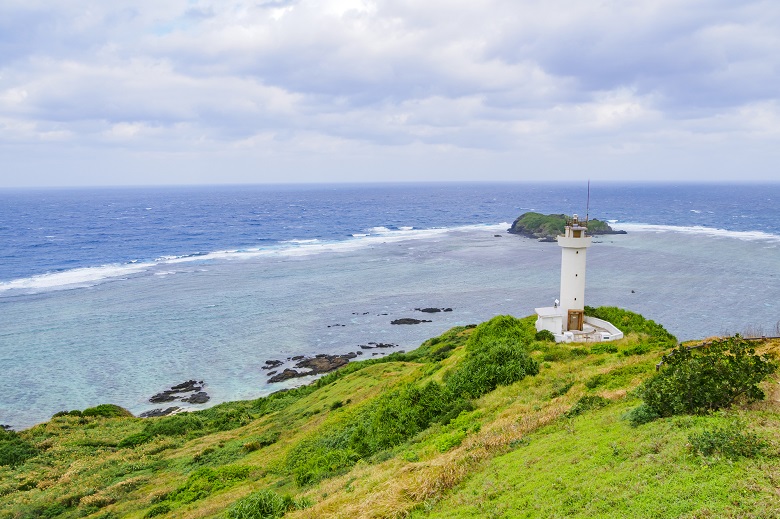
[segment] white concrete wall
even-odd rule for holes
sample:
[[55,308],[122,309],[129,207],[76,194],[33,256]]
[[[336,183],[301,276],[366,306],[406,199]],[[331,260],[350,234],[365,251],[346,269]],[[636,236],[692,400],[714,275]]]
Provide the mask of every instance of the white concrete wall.
[[584,321],[589,324],[607,330],[610,334],[610,340],[616,340],[624,338],[624,333],[611,323],[607,321],[593,317],[585,316]]

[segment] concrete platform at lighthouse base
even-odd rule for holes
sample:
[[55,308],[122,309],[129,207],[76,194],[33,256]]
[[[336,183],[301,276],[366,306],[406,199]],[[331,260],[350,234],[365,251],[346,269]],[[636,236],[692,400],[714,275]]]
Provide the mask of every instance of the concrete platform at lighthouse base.
[[603,342],[621,339],[625,336],[618,328],[608,321],[588,316],[584,316],[583,330],[563,331],[562,326],[564,322],[561,307],[544,307],[535,309],[537,316],[536,331],[549,330],[555,338],[556,342],[571,343]]

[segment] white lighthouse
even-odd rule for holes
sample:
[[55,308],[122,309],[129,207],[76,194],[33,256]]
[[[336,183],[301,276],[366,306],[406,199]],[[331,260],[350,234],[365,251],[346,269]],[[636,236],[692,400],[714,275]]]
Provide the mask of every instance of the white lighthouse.
[[586,254],[593,241],[587,234],[587,222],[580,222],[576,213],[571,219],[567,219],[564,234],[557,237],[557,242],[561,249],[561,267],[560,298],[553,307],[536,308],[537,317],[536,326],[537,331],[548,330],[554,335],[557,342],[596,342],[622,339],[623,333],[609,322],[584,315],[585,296]]
[[558,237],[557,241],[562,251],[560,293],[560,311],[562,318],[562,331],[583,331],[586,261],[587,248],[592,245],[592,238],[586,235],[587,227],[579,222],[578,216],[575,214],[565,227],[564,235]]

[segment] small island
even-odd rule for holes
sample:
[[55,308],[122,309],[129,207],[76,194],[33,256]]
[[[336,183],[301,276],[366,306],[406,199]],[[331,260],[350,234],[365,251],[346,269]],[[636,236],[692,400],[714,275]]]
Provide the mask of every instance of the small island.
[[[508,230],[509,233],[516,234],[546,242],[555,242],[557,236],[563,234],[566,223],[567,216],[563,214],[556,214],[544,215],[540,213],[532,212],[528,212],[523,214],[516,219]],[[626,231],[612,229],[606,222],[595,219],[590,219],[587,223],[588,234],[593,235],[620,234],[626,234]]]

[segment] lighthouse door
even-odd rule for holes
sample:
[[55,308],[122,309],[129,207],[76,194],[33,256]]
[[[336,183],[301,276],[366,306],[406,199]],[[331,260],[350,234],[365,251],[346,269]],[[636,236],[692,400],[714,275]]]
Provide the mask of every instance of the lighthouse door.
[[567,330],[573,330],[582,331],[583,328],[584,312],[580,310],[568,310],[568,323]]

